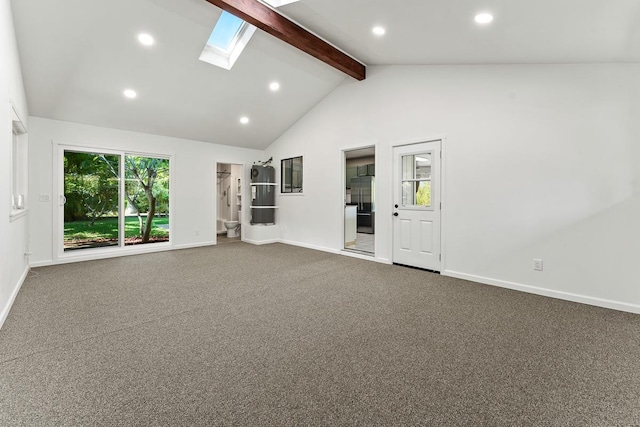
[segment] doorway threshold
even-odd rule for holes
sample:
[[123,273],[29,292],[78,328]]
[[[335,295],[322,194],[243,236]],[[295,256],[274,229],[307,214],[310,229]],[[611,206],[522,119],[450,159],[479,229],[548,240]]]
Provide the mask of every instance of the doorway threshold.
[[393,265],[397,265],[396,266],[409,268],[423,271],[431,273],[433,273],[441,275],[441,273],[440,271],[424,268],[419,267],[415,266],[398,263],[395,263],[394,261]]
[[384,264],[390,265],[393,263],[389,259],[376,257],[376,254],[372,253],[350,250],[346,249],[341,249],[338,253],[343,256],[359,259],[367,261],[376,262]]
[[362,250],[348,248],[344,248],[343,250],[342,248],[342,252],[347,252],[345,253],[360,255],[370,257],[375,257],[375,253]]

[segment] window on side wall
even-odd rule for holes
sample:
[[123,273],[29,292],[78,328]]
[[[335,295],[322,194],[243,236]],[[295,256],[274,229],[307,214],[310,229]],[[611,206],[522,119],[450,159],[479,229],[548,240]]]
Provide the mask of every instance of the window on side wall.
[[12,105],[12,134],[11,157],[11,215],[17,215],[26,210],[27,192],[28,187],[27,182],[28,177],[27,168],[28,149],[26,129]]
[[281,160],[281,193],[285,194],[288,193],[303,193],[303,157],[301,156]]

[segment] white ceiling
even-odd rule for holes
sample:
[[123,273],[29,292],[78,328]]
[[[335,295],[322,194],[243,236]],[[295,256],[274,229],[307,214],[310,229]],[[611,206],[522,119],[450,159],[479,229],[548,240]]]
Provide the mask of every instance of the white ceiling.
[[[279,9],[288,16],[328,39],[367,64],[474,64],[640,62],[640,1],[636,0],[362,0],[302,0]],[[485,10],[495,16],[491,25],[481,26],[474,23],[474,15]],[[371,28],[375,25],[386,26],[387,32],[383,38],[372,37]]]
[[[11,0],[30,112],[35,116],[252,148],[265,148],[344,80],[351,78],[258,30],[230,72],[197,60],[221,11],[204,0]],[[300,0],[278,10],[367,64],[453,64],[640,62],[640,0],[483,0]],[[472,21],[478,11],[491,11],[495,17],[493,24],[481,28]],[[139,32],[148,32],[156,38],[156,45],[146,49],[135,40]],[[384,25],[388,33],[382,38],[371,35],[373,25]],[[125,100],[121,91],[130,87],[139,92],[136,100]],[[267,85],[275,79],[283,86],[278,93],[270,93]],[[248,126],[238,124],[241,115],[251,117]]]
[[[343,74],[260,31],[256,33],[230,72],[197,59],[222,11],[203,0],[13,0],[12,5],[30,114],[35,116],[251,148],[265,148],[346,78]],[[156,38],[156,44],[149,49],[140,45],[136,38],[139,32],[148,32]],[[138,91],[136,100],[125,99],[121,92],[129,87]],[[268,84],[274,80],[282,82],[278,93],[269,92]],[[240,125],[239,118],[244,115],[250,118],[250,125]]]

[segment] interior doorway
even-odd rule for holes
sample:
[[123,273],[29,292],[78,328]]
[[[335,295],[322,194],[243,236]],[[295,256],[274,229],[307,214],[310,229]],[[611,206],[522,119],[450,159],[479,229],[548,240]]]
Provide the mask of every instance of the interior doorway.
[[441,140],[393,147],[394,188],[393,195],[393,263],[401,264],[441,272]]
[[375,146],[344,151],[345,178],[344,187],[344,249],[351,251],[368,255],[375,255],[375,214],[376,210],[375,189]]
[[228,243],[241,241],[242,237],[243,211],[242,207],[243,165],[239,164],[221,163],[217,163],[216,173],[216,224],[217,244]]

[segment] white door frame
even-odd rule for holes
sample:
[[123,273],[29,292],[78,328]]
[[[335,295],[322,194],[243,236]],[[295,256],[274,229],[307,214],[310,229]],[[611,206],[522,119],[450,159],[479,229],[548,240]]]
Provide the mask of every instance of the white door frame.
[[[446,270],[446,244],[447,240],[446,235],[446,222],[447,202],[446,179],[446,158],[447,138],[445,134],[437,134],[421,138],[414,138],[398,141],[391,142],[388,151],[388,156],[391,165],[389,173],[392,184],[389,189],[389,201],[393,204],[393,199],[395,180],[394,171],[394,148],[403,146],[437,141],[441,141],[440,182],[440,201],[442,205],[440,216],[440,247],[441,251],[440,274],[444,274]],[[394,209],[389,209],[390,214],[387,220],[388,228],[391,231],[388,243],[388,252],[392,264],[393,262],[393,218],[392,213]],[[390,203],[389,208],[393,207]]]
[[[103,148],[99,146],[87,144],[78,144],[74,142],[62,140],[58,141],[52,139],[52,217],[53,221],[52,228],[52,264],[89,260],[122,256],[132,254],[156,252],[175,248],[174,223],[170,218],[169,226],[170,242],[155,243],[151,245],[142,245],[124,246],[124,234],[119,237],[119,245],[110,247],[84,249],[75,253],[65,253],[63,245],[64,241],[64,208],[61,202],[64,195],[64,170],[63,166],[64,151],[71,151],[117,155],[124,159],[124,155],[153,156],[169,160],[169,178],[170,198],[175,185],[174,171],[175,165],[175,158],[174,154],[144,152],[136,150],[127,150],[119,148]],[[119,195],[119,211],[124,212],[125,196],[122,191]],[[175,210],[170,200],[169,207],[169,217],[173,219]],[[119,219],[119,227],[124,233],[124,213]],[[124,168],[122,164],[120,175],[120,180],[124,183]]]
[[[217,183],[217,172],[219,164],[235,165],[241,167],[241,171],[240,176],[241,180],[241,213],[238,217],[240,224],[240,235],[241,241],[244,241],[244,231],[246,212],[249,208],[245,209],[245,205],[247,201],[245,188],[252,180],[245,177],[245,172],[246,168],[244,163],[239,163],[236,161],[227,161],[215,160],[215,182]],[[214,237],[214,244],[217,244],[217,223],[218,201],[218,195],[217,184],[214,198],[214,217],[213,221]]]

